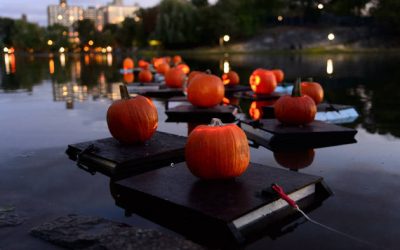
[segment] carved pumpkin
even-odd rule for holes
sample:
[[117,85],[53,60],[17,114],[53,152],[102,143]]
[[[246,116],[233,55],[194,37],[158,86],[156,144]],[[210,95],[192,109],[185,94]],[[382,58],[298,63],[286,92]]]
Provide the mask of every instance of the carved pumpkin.
[[149,68],[149,64],[150,66],[149,62],[146,61],[142,59],[138,61],[138,66],[143,69],[148,70]]
[[283,124],[292,125],[302,125],[307,124],[313,121],[315,117],[317,110],[315,103],[312,98],[306,95],[302,95],[301,90],[300,83],[301,79],[297,79],[293,89],[292,96],[288,95],[280,97],[276,102],[274,106],[275,117]]
[[124,83],[129,84],[133,82],[134,80],[134,74],[132,73],[125,73],[127,74],[123,74],[123,79]]
[[277,83],[281,83],[284,79],[284,72],[280,69],[274,69],[270,71],[275,75],[277,82]]
[[311,149],[297,149],[281,151],[274,152],[274,157],[277,163],[283,167],[295,170],[300,169],[307,167],[312,164],[315,154],[314,149],[310,148]]
[[151,82],[153,78],[153,76],[151,72],[152,71],[146,70],[141,70],[139,73],[138,77],[140,82],[145,83]]
[[123,62],[123,69],[125,70],[129,69],[133,69],[134,67],[134,62],[131,58],[127,57],[129,58],[125,58]]
[[222,179],[233,178],[239,176],[247,169],[250,158],[250,151],[246,135],[237,125],[233,124],[224,125],[219,119],[213,118],[213,119],[210,125],[199,125],[191,132],[186,143],[185,152],[186,162],[189,169],[194,175],[202,179]]
[[269,100],[267,101],[253,101],[250,106],[249,110],[249,114],[252,119],[254,120],[258,120],[262,118],[263,118],[263,112],[262,107],[266,106],[270,106],[274,105],[275,101],[276,100]]
[[107,112],[107,125],[112,136],[122,144],[128,144],[143,143],[147,140],[150,139],[156,130],[158,125],[158,114],[155,106],[150,99],[139,95],[133,98],[130,98],[128,91],[125,85],[120,85],[121,99],[112,103]]
[[173,88],[182,88],[186,77],[182,70],[176,67],[171,69],[165,74],[165,82],[168,87]]
[[175,55],[172,59],[174,65],[178,65],[178,64],[182,63],[182,57],[178,55]]
[[160,75],[161,74],[165,75],[170,69],[170,67],[168,63],[161,63],[159,66],[158,64],[157,71]]
[[238,85],[240,81],[239,76],[236,72],[231,70],[227,73],[224,73],[221,78],[225,86],[226,85],[231,86]]
[[187,93],[189,102],[194,106],[207,108],[208,107],[213,107],[221,103],[223,99],[225,90],[224,89],[224,85],[219,77],[211,74],[202,73],[197,75],[191,80],[189,85],[187,88]]
[[317,105],[322,102],[324,96],[324,92],[323,89],[319,83],[316,82],[315,83],[311,77],[308,81],[304,82],[301,83],[301,86],[302,94],[306,95],[312,98],[316,104]]
[[251,88],[255,94],[271,94],[275,89],[277,85],[277,82],[274,74],[270,71],[263,69],[259,68],[254,71],[253,72],[250,77],[249,81]]
[[181,63],[182,64],[178,64],[176,67],[181,70],[183,71],[183,73],[187,74],[185,75],[189,74],[190,70],[189,66],[187,64]]

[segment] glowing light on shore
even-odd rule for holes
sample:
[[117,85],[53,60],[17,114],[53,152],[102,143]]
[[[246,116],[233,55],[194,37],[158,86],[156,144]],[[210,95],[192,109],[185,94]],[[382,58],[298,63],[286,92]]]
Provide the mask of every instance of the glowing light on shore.
[[49,46],[53,45],[53,41],[52,40],[48,40],[47,43]]
[[55,68],[54,61],[55,60],[51,59],[49,61],[49,72],[50,74],[54,74]]
[[107,46],[106,48],[107,52],[112,52],[112,47],[111,46]]
[[335,35],[333,33],[329,33],[327,38],[329,38],[327,39],[331,41],[335,39]]
[[65,52],[65,48],[64,47],[60,47],[59,50],[60,53],[64,53]]
[[318,9],[321,10],[325,7],[324,6],[322,3],[319,3],[317,6]]
[[4,53],[8,53],[9,51],[10,50],[6,47],[4,47],[3,50]]
[[277,17],[277,19],[279,22],[283,21],[283,15],[282,17],[281,15]]
[[228,35],[224,35],[223,38],[224,43],[225,42],[229,42],[230,38],[230,36]]
[[88,43],[89,46],[92,46],[94,44],[93,40],[89,40]]
[[327,62],[327,66],[326,68],[327,74],[331,75],[331,73],[332,75],[334,70],[333,65],[333,61],[332,59],[328,59]]

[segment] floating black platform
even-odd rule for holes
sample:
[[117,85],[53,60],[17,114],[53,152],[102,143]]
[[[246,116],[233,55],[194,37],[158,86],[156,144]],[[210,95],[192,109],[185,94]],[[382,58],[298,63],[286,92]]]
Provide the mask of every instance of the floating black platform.
[[79,167],[91,173],[100,172],[108,176],[115,178],[120,178],[137,174],[152,170],[171,163],[175,163],[184,161],[184,149],[186,142],[186,137],[179,136],[162,132],[156,132],[145,144],[133,145],[129,146],[123,145],[113,138],[108,138],[69,145],[66,152],[70,159],[76,161]]
[[172,167],[166,167],[122,180],[111,184],[111,191],[117,205],[125,209],[126,214],[135,213],[182,234],[190,239],[209,246],[216,246],[247,243],[261,235],[279,235],[282,231],[283,226],[291,222],[299,216],[288,204],[277,196],[270,187],[273,183],[279,184],[299,205],[302,209],[308,211],[319,206],[331,193],[324,183],[321,177],[298,173],[251,163],[246,172],[241,176],[232,180],[212,181],[201,180],[191,174],[185,163],[180,163]]
[[181,105],[167,109],[165,112],[168,117],[167,122],[204,122],[206,123],[210,122],[212,118],[218,118],[225,122],[234,122],[236,118],[236,115],[238,111],[236,107],[228,105],[218,105],[214,107],[210,108],[199,108],[194,106],[190,104],[183,104]]
[[277,99],[280,97],[284,95],[285,94],[274,92],[270,94],[256,94],[252,91],[248,91],[246,92],[240,92],[233,94],[234,97],[251,100],[255,101],[270,100]]
[[183,89],[181,88],[171,88],[164,86],[166,85],[162,85],[157,89],[153,89],[138,91],[134,91],[138,94],[150,97],[165,98],[167,98],[175,96],[184,96]]
[[354,143],[357,141],[353,138],[357,132],[357,130],[319,121],[314,121],[308,125],[300,126],[290,126],[281,124],[277,119],[262,119],[258,121],[245,120],[240,122],[240,125],[247,135],[248,139],[259,145],[272,149],[278,149],[283,147],[288,148],[305,147],[305,146],[314,148],[331,146],[345,144]]

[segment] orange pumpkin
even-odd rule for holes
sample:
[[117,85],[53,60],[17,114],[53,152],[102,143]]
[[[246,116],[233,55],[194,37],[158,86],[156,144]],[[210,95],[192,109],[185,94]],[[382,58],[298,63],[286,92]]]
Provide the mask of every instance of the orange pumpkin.
[[193,71],[189,73],[187,81],[187,85],[189,85],[190,81],[197,75],[199,74],[203,74],[205,72],[197,71]]
[[149,69],[149,64],[150,66],[149,62],[146,61],[142,59],[138,61],[138,66],[141,68],[146,70]]
[[139,73],[138,77],[140,82],[147,83],[152,81],[153,77],[153,76],[150,70],[141,70]]
[[277,163],[283,167],[295,170],[300,169],[307,167],[312,164],[315,154],[314,149],[310,148],[310,149],[291,150],[279,151],[273,153],[274,157]]
[[166,63],[165,58],[161,57],[157,58],[156,57],[152,59],[153,64],[155,69],[157,69],[159,66],[160,65],[164,63]]
[[210,125],[199,125],[189,134],[185,149],[185,156],[187,165],[190,171],[196,176],[202,179],[224,179],[233,178],[241,175],[247,169],[250,158],[250,152],[246,134],[237,125],[233,124],[224,125],[219,119],[213,118],[213,119]]
[[134,80],[134,74],[132,73],[127,73],[123,75],[123,79],[124,83],[129,84],[133,82]]
[[249,82],[252,90],[257,94],[271,94],[275,89],[277,85],[277,82],[274,74],[270,71],[263,69],[259,68],[254,71],[253,72],[250,77]]
[[158,125],[158,114],[155,106],[150,99],[139,95],[133,98],[130,98],[128,91],[125,85],[120,85],[121,99],[112,103],[107,112],[107,122],[108,128],[112,136],[122,144],[128,144],[143,143],[147,140],[150,139],[156,130]]
[[180,64],[175,67],[178,68],[182,70],[185,74],[188,74],[190,71],[190,69],[188,65],[184,64]]
[[277,83],[281,83],[284,79],[284,72],[280,69],[274,69],[270,71],[275,75],[277,82]]
[[316,82],[315,83],[311,77],[308,81],[304,82],[301,83],[302,94],[306,95],[312,98],[316,104],[317,105],[322,102],[324,96],[324,92],[323,89],[319,83]]
[[158,73],[165,75],[170,69],[170,67],[168,63],[160,63],[162,64],[158,65],[157,70]]
[[129,58],[125,58],[123,62],[123,69],[125,70],[129,69],[133,69],[134,67],[134,62],[131,58],[127,57]]
[[189,102],[194,106],[207,108],[208,107],[213,107],[221,103],[223,99],[225,90],[224,91],[224,86],[221,79],[217,76],[210,74],[203,73],[197,75],[191,80],[189,85],[187,88],[187,93]]
[[165,74],[165,82],[168,87],[173,88],[182,88],[184,82],[186,77],[182,70],[176,67],[171,69]]
[[288,95],[280,97],[276,102],[274,106],[275,117],[283,124],[294,125],[302,125],[307,124],[313,121],[315,117],[317,110],[315,103],[312,98],[306,95],[302,95],[301,90],[300,83],[301,79],[297,79],[293,89],[292,96]]
[[236,97],[230,97],[224,96],[226,97],[223,97],[222,103],[225,105],[234,105],[238,106],[239,104],[239,99]]
[[231,70],[227,73],[224,73],[221,78],[225,86],[226,85],[231,86],[238,85],[240,81],[239,76],[236,72]]
[[178,64],[182,63],[182,57],[178,55],[175,55],[172,59],[174,65],[178,65]]

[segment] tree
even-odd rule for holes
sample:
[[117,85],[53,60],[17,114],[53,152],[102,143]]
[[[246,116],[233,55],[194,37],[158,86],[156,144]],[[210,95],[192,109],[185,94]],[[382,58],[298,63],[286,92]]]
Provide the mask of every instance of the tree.
[[36,24],[30,23],[22,20],[16,20],[12,32],[12,42],[15,47],[20,49],[29,50],[33,49],[34,50],[41,50],[45,47],[45,43],[43,35],[45,33],[43,28],[40,27]]
[[191,0],[191,3],[195,6],[199,8],[201,7],[205,7],[209,5],[208,0]]
[[137,22],[132,18],[125,18],[118,30],[116,34],[116,39],[119,45],[126,48],[131,48],[136,43],[135,39],[137,35]]
[[400,1],[396,0],[380,0],[377,5],[372,11],[372,16],[376,17],[378,21],[389,29],[389,31],[394,32],[392,31],[400,32],[400,17],[399,13],[400,5]]
[[14,28],[15,22],[13,19],[7,18],[0,18],[0,43],[4,44],[6,46],[12,46],[12,32]]
[[87,45],[90,40],[94,40],[96,31],[94,22],[91,20],[87,19],[83,19],[76,22],[75,22],[74,26],[75,29],[79,34],[80,41],[81,45]]
[[46,30],[45,40],[46,44],[48,40],[51,40],[54,44],[50,45],[49,49],[53,51],[57,51],[60,47],[69,48],[71,47],[71,45],[68,38],[68,28],[59,24],[55,24],[51,26],[48,26]]

